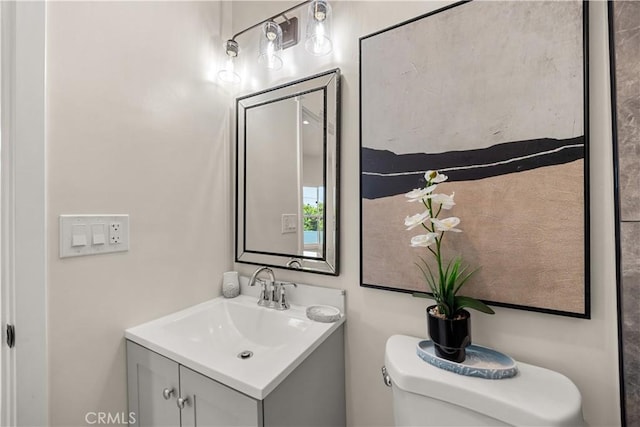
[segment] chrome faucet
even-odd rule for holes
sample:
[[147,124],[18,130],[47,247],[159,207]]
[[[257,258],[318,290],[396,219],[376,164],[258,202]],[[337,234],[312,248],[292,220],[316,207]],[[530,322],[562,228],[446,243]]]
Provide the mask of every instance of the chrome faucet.
[[[257,268],[251,277],[249,281],[249,286],[254,286],[257,280],[261,285],[261,290],[259,299],[257,304],[261,306],[271,306],[274,300],[273,295],[273,289],[275,282],[275,276],[272,269],[265,266]],[[267,273],[269,277],[269,281],[265,281],[259,278],[259,276],[263,271]]]
[[[263,266],[256,269],[249,280],[249,286],[255,286],[256,282],[260,283],[262,287],[257,305],[258,305],[279,310],[287,310],[290,306],[288,302],[287,303],[285,288],[287,286],[297,287],[297,284],[293,283],[277,283],[272,269],[265,266]],[[259,279],[259,277],[262,272],[266,272],[268,276],[268,280]]]

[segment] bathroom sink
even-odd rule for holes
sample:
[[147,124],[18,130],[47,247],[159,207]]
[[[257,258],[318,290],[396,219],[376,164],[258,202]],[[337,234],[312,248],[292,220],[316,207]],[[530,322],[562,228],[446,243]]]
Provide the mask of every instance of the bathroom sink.
[[282,347],[305,338],[301,336],[311,327],[311,321],[300,317],[298,311],[277,311],[257,306],[253,297],[242,296],[233,300],[218,299],[200,310],[187,312],[166,323],[162,328],[162,332],[186,345],[202,346],[205,351],[228,353],[235,356],[240,350],[248,349],[260,354],[276,351]]
[[335,330],[344,322],[344,317],[333,323],[319,323],[308,319],[305,312],[306,306],[292,304],[290,309],[281,311],[258,306],[254,296],[241,295],[233,299],[217,298],[135,327],[125,330],[126,338],[256,399],[263,399],[316,348]]

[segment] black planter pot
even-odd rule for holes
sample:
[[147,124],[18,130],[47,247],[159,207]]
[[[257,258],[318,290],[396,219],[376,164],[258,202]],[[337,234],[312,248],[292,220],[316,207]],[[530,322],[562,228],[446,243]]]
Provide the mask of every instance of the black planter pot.
[[427,322],[429,335],[433,342],[436,355],[441,358],[455,362],[460,363],[464,361],[466,356],[465,348],[471,344],[471,332],[470,313],[464,309],[458,312],[462,317],[454,320],[448,319],[444,319],[431,315],[430,311],[436,307],[436,304],[427,308]]

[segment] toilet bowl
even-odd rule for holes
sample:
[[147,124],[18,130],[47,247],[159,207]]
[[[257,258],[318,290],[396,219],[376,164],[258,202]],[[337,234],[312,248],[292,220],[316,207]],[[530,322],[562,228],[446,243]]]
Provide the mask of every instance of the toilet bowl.
[[518,374],[513,378],[494,380],[465,376],[443,370],[424,362],[416,355],[416,348],[420,338],[398,335],[388,338],[385,353],[385,366],[391,381],[393,393],[394,421],[397,426],[584,426],[580,392],[572,381],[563,375],[550,370],[518,362]]

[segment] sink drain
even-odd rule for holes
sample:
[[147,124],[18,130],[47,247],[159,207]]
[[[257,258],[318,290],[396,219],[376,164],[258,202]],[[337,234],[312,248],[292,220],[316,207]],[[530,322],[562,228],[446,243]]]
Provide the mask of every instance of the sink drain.
[[253,352],[248,350],[246,350],[241,352],[236,356],[239,358],[245,360],[243,359],[248,359],[252,357],[253,356]]

